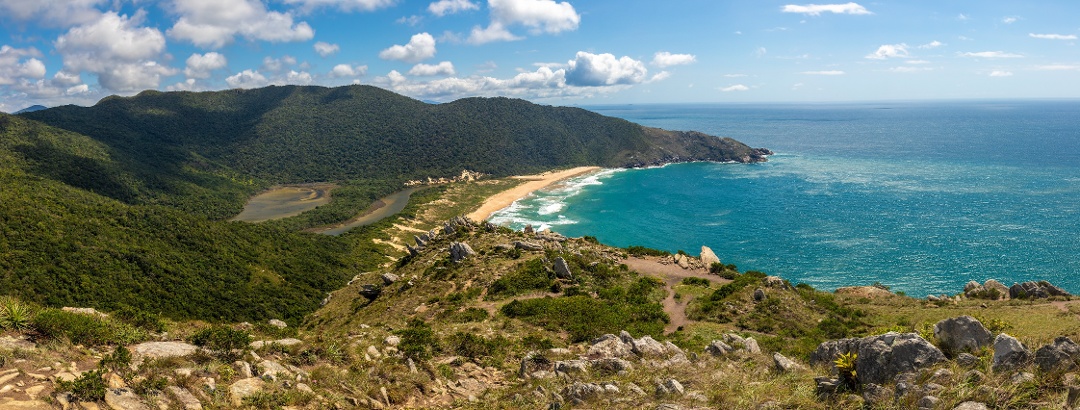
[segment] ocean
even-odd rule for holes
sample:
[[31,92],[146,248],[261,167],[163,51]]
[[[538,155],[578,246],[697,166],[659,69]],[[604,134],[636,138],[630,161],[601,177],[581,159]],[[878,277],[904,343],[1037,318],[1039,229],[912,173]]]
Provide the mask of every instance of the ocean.
[[493,215],[492,221],[521,229],[526,223],[572,236],[590,235],[613,246],[637,245],[698,255],[703,244],[712,248],[725,264],[736,264],[741,271],[756,270],[823,289],[879,283],[912,296],[960,292],[966,282],[996,279],[1008,286],[1019,281],[1046,280],[1080,295],[1080,123],[1080,101],[966,101],[962,102],[896,102],[836,104],[703,104],[590,106],[586,109],[655,127],[699,131],[732,138],[777,152],[766,164],[689,163],[646,169],[604,171],[571,180],[535,194]]

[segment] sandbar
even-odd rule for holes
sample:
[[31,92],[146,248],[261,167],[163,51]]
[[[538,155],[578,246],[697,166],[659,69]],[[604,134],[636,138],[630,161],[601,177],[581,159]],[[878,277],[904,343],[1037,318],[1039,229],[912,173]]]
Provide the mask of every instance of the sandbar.
[[529,180],[526,183],[496,194],[486,199],[478,209],[466,216],[475,221],[484,221],[494,213],[511,205],[516,201],[527,196],[532,192],[542,189],[562,180],[597,171],[602,168],[594,166],[585,166],[559,171],[549,171],[541,174],[510,177],[517,179]]

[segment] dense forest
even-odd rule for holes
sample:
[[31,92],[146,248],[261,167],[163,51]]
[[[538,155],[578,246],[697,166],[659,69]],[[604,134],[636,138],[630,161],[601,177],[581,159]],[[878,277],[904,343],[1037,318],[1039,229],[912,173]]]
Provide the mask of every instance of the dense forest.
[[[549,107],[507,98],[472,98],[435,106],[369,86],[330,88],[288,86],[200,93],[147,91],[132,97],[107,97],[92,107],[65,106],[15,115],[0,114],[0,293],[49,306],[75,305],[114,309],[129,307],[179,318],[240,321],[275,317],[296,320],[315,309],[327,291],[339,288],[357,272],[369,271],[387,259],[359,233],[338,238],[299,232],[306,227],[344,220],[365,208],[376,198],[400,189],[405,180],[456,175],[465,169],[501,176],[583,165],[618,167],[691,160],[758,161],[762,153],[738,142],[697,133],[658,130],[574,108]],[[336,181],[335,202],[296,217],[267,224],[227,222],[252,194],[273,184]]]

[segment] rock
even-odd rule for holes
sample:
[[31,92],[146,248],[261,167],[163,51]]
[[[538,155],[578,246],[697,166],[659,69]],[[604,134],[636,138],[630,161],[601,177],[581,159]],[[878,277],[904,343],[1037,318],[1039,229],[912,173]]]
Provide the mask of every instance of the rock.
[[150,407],[143,403],[139,398],[132,390],[125,388],[119,389],[106,389],[105,396],[105,403],[115,410],[150,410]]
[[989,410],[985,404],[979,402],[971,401],[967,401],[960,404],[953,408],[953,410]]
[[769,288],[783,289],[787,289],[788,287],[787,283],[779,276],[767,276],[764,280],[765,286]]
[[1028,372],[1019,372],[1010,376],[1009,382],[1013,384],[1019,384],[1033,382],[1035,381],[1035,374]]
[[569,280],[573,280],[573,275],[565,259],[561,257],[556,257],[554,260],[554,270],[557,278],[562,279]]
[[134,356],[138,357],[156,359],[188,356],[198,351],[198,347],[187,343],[174,341],[169,341],[165,342],[146,342],[132,346],[129,349]]
[[962,367],[967,368],[971,368],[977,366],[979,361],[979,358],[971,354],[965,352],[957,355],[955,359],[956,363]]
[[80,314],[99,317],[100,318],[107,318],[108,314],[95,310],[97,309],[91,308],[67,307],[62,307],[61,310],[67,312]]
[[624,372],[633,371],[633,365],[628,361],[618,358],[603,358],[592,361],[592,366],[602,372],[609,374],[619,374]]
[[995,338],[993,345],[994,351],[992,364],[992,368],[994,372],[1008,371],[1020,368],[1030,363],[1033,357],[1032,352],[1023,345],[1020,341],[1009,335],[1002,333]]
[[863,385],[863,398],[868,407],[874,407],[886,404],[891,401],[893,394],[886,388],[878,384],[870,383]]
[[261,378],[253,377],[239,380],[230,385],[229,390],[231,398],[231,404],[235,407],[240,407],[243,403],[243,399],[253,395],[262,391],[266,383]]
[[723,342],[719,340],[714,340],[705,348],[705,352],[717,357],[725,355],[735,350],[732,347]]
[[815,377],[816,388],[816,392],[818,395],[825,396],[834,394],[838,390],[842,383],[840,380],[828,377]]
[[274,361],[264,360],[256,366],[260,370],[259,375],[262,377],[275,380],[280,377],[290,378],[294,376],[292,372],[282,365]]
[[362,296],[367,300],[372,301],[380,296],[382,292],[382,287],[372,284],[365,284],[361,286],[358,292]]
[[753,298],[755,302],[760,302],[764,300],[766,296],[764,290],[760,288],[756,288],[753,294]]
[[630,382],[626,384],[626,389],[640,396],[642,396],[646,395],[645,391],[640,387],[634,383]]
[[861,339],[855,338],[849,338],[822,342],[810,356],[809,361],[812,366],[826,365],[835,370],[835,360],[842,354],[857,352]]
[[169,386],[165,388],[180,404],[185,410],[202,410],[202,403],[191,393],[186,389],[176,386]]
[[591,359],[610,358],[614,357],[619,358],[626,357],[634,354],[630,345],[624,342],[612,334],[610,338],[606,338],[597,343],[594,343],[588,350],[587,357]]
[[981,287],[982,285],[977,282],[973,280],[970,280],[970,281],[966,283],[964,287],[964,291],[965,293],[970,292]]
[[384,344],[395,347],[399,345],[401,341],[400,337],[396,335],[388,335],[384,340]]
[[539,371],[549,371],[553,370],[553,366],[552,362],[538,352],[530,352],[522,358],[519,368],[518,377],[525,379],[532,376],[535,373]]
[[523,233],[528,234],[533,234],[535,231],[532,225],[530,224],[528,224],[524,227],[523,232]]
[[720,340],[730,347],[729,349],[740,350],[740,349],[752,354],[760,354],[761,352],[760,348],[756,340],[751,337],[744,338],[734,333],[727,333],[722,335]]
[[682,349],[677,346],[669,341],[665,341],[664,346],[667,351],[668,355],[672,356],[679,355],[685,355]]
[[1077,369],[1077,362],[1080,357],[1080,345],[1078,345],[1069,338],[1064,336],[1059,336],[1052,343],[1042,347],[1036,351],[1034,361],[1043,372],[1062,371],[1071,371]]
[[13,350],[19,349],[26,350],[32,350],[36,349],[36,344],[27,339],[26,336],[20,335],[13,336],[9,335],[0,337],[0,349]]
[[287,323],[281,320],[277,319],[270,319],[268,322],[269,325],[276,328],[280,329],[284,329],[287,328]]
[[643,357],[657,357],[666,356],[667,350],[664,345],[654,339],[650,336],[645,336],[639,339],[632,340],[631,347],[632,352]]
[[476,253],[467,243],[461,242],[451,242],[449,250],[452,263],[457,263],[469,256],[475,255]]
[[293,338],[285,338],[281,339],[266,341],[254,341],[249,344],[249,347],[254,350],[257,350],[272,346],[276,346],[287,347],[292,346],[299,345],[303,343],[301,340]]
[[558,374],[570,375],[571,374],[585,374],[588,370],[589,362],[584,360],[567,360],[565,361],[558,361],[554,363],[554,371]]
[[376,360],[381,359],[383,355],[379,350],[378,348],[373,345],[369,345],[365,352],[371,359]]
[[598,398],[605,393],[605,389],[601,386],[596,384],[590,383],[574,382],[574,383],[563,388],[561,392],[562,396],[569,402],[578,404]]
[[988,279],[982,286],[991,294],[995,293],[1001,295],[997,299],[1007,299],[1009,296],[1009,288],[1004,285],[998,281],[993,279]]
[[417,246],[417,247],[422,248],[426,247],[428,244],[427,240],[426,240],[420,236],[418,236],[414,235],[414,240]]
[[657,395],[680,395],[680,396],[685,394],[685,390],[681,383],[677,380],[672,378],[673,379],[668,379],[661,383],[657,383],[656,391]]
[[400,278],[399,276],[393,273],[384,273],[380,276],[385,286],[387,286],[391,285],[401,279]]
[[518,249],[528,251],[541,251],[544,249],[542,245],[529,242],[516,241],[512,244]]
[[789,373],[799,371],[803,369],[803,366],[779,353],[780,352],[776,352],[773,356],[774,365],[777,372],[782,373]]
[[977,320],[970,316],[961,316],[942,320],[934,325],[934,334],[943,350],[951,355],[955,355],[961,352],[976,352],[983,347],[990,345],[993,340],[993,336],[990,331]]
[[917,408],[920,410],[935,410],[941,401],[941,399],[931,395],[926,395],[919,399],[916,403]]
[[974,384],[974,383],[978,383],[986,379],[986,375],[978,370],[969,370],[961,377],[961,381]]
[[420,254],[418,249],[414,248],[410,245],[406,244],[406,248],[411,258],[412,257],[416,257]]
[[1080,404],[1080,387],[1076,386],[1069,386],[1068,391],[1065,408],[1069,410],[1077,409]]
[[238,377],[243,378],[249,378],[254,377],[254,373],[248,363],[243,361],[234,361],[232,366],[236,373]]
[[721,263],[720,259],[717,256],[710,248],[706,246],[702,246],[700,256],[701,263],[703,264],[706,269],[710,269],[713,263]]
[[1033,299],[1054,297],[1057,296],[1066,297],[1071,295],[1062,289],[1053,285],[1046,281],[1028,281],[1030,282],[1016,283],[1009,289],[1009,297],[1016,299]]
[[856,370],[860,383],[869,383],[884,384],[893,380],[896,375],[903,373],[916,371],[946,360],[942,351],[915,333],[900,334],[891,332],[883,335],[871,336],[864,338],[860,341],[856,363]]

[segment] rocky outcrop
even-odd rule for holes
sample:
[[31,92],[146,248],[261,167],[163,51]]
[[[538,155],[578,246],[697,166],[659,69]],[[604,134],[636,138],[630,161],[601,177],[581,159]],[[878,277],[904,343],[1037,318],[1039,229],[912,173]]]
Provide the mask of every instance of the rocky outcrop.
[[627,357],[633,355],[632,346],[615,335],[607,334],[596,339],[589,348],[586,356],[591,359],[610,358],[614,357],[617,358]]
[[451,260],[453,263],[457,263],[469,256],[475,255],[476,253],[467,243],[461,242],[451,242],[450,244],[449,251]]
[[249,344],[249,347],[254,350],[257,350],[272,346],[276,346],[285,347],[298,345],[303,343],[301,340],[293,338],[283,338],[285,339],[271,340],[266,340],[254,341]]
[[554,270],[557,278],[562,279],[569,280],[573,280],[573,275],[570,269],[568,264],[564,258],[560,257],[556,257],[554,260]]
[[150,407],[143,403],[135,392],[127,388],[119,388],[117,389],[106,389],[105,396],[105,403],[111,408],[115,410],[150,410]]
[[970,316],[961,316],[940,321],[934,325],[934,334],[943,350],[952,356],[962,352],[974,353],[983,347],[990,345],[993,340],[993,335],[981,322]]
[[371,284],[362,285],[358,292],[361,296],[370,301],[372,301],[380,296],[382,292],[382,287],[377,285]]
[[744,338],[735,334],[729,333],[724,335],[718,340],[714,340],[705,348],[705,352],[715,356],[723,356],[737,351],[741,351],[752,354],[760,354],[761,351],[755,339],[748,337]]
[[825,365],[830,366],[834,368],[834,362],[841,354],[856,353],[858,352],[859,345],[862,339],[856,338],[848,338],[822,342],[810,356],[809,361],[812,366]]
[[866,337],[860,341],[856,363],[856,371],[860,383],[868,383],[885,384],[901,373],[916,372],[920,369],[928,367],[945,360],[945,355],[936,347],[915,333],[908,333],[902,334],[892,332],[882,335]]
[[1056,338],[1053,342],[1038,349],[1035,353],[1034,361],[1041,371],[1046,372],[1064,372],[1074,370],[1078,368],[1078,361],[1080,361],[1080,346],[1067,337],[1063,336]]
[[706,246],[701,247],[700,259],[703,266],[707,269],[711,267],[713,263],[722,263],[718,257],[710,248]]
[[1011,371],[1025,366],[1030,363],[1033,357],[1033,353],[1017,339],[1009,335],[1002,333],[995,338],[993,345],[994,351],[992,365],[992,369],[996,372]]
[[513,246],[518,249],[528,251],[541,251],[544,249],[542,245],[534,243],[528,242],[518,241],[513,242]]
[[790,359],[778,352],[775,352],[773,356],[774,367],[778,373],[787,373],[796,372],[804,369],[804,367],[795,361]]
[[198,347],[187,343],[174,341],[167,342],[147,342],[135,345],[129,348],[133,355],[137,357],[156,359],[188,356],[198,351]]
[[1071,295],[1062,289],[1053,285],[1046,281],[1028,281],[1030,282],[1016,283],[1009,289],[1009,297],[1016,299],[1034,299],[1054,297],[1067,297]]
[[993,279],[989,279],[983,284],[973,281],[969,281],[964,288],[964,295],[969,298],[976,299],[982,299],[997,300],[1009,298],[1010,291],[1008,287]]
[[252,377],[239,380],[230,385],[229,389],[231,404],[235,407],[242,406],[244,398],[252,396],[262,391],[266,383],[260,378]]
[[384,273],[380,276],[382,280],[384,285],[385,286],[389,286],[396,282],[400,280],[400,278],[397,274],[391,273]]

